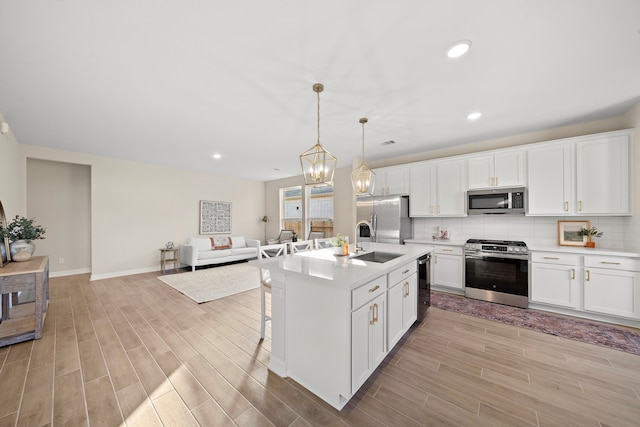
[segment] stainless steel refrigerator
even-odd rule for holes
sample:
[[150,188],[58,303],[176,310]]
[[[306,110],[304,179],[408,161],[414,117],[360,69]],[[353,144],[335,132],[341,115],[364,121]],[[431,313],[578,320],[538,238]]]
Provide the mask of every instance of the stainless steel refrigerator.
[[360,225],[357,230],[358,236],[358,242],[365,241],[371,241],[381,243],[386,243],[403,244],[405,239],[411,239],[413,234],[412,221],[409,215],[409,200],[408,196],[393,195],[382,196],[358,197],[356,201],[357,221],[366,220],[372,225],[371,229],[365,225]]

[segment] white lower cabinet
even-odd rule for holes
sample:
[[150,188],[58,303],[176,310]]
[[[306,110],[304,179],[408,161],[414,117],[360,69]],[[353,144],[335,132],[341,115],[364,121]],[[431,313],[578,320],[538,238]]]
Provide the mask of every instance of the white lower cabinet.
[[640,318],[640,265],[640,261],[622,258],[585,256],[584,285],[584,309],[593,312],[632,318]]
[[577,254],[548,252],[531,252],[531,302],[572,309],[574,314],[579,316],[590,317],[589,313],[605,316],[604,320],[614,319],[606,316],[612,316],[634,320],[640,319],[640,260],[634,258]]
[[387,322],[388,326],[387,337],[388,335],[388,348],[392,348],[417,319],[417,275],[414,268],[410,276],[394,284],[390,284],[390,288],[387,296],[388,312]]
[[352,313],[352,393],[356,392],[386,356],[385,323],[386,297],[386,292],[378,297],[372,300]]
[[461,290],[464,289],[463,262],[462,247],[452,246],[436,246],[433,261],[433,285],[442,286]]
[[578,255],[548,253],[533,253],[531,259],[531,301],[565,307],[579,308],[580,300],[579,289],[580,291]]

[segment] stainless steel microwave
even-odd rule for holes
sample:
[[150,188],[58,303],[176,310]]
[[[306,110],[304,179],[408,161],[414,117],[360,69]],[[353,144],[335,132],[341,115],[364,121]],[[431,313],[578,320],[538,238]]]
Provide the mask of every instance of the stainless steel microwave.
[[525,214],[526,210],[526,189],[523,187],[516,187],[512,188],[500,188],[481,190],[471,190],[467,192],[467,211],[469,215],[486,214]]

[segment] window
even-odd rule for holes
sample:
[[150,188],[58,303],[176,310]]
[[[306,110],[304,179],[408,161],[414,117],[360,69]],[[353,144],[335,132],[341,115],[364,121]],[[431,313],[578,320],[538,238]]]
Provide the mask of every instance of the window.
[[310,187],[307,192],[308,196],[308,202],[307,229],[311,231],[324,231],[326,237],[333,236],[333,187],[317,187],[319,188]]
[[281,189],[281,229],[292,230],[296,232],[299,236],[303,236],[302,223],[303,218],[302,187],[300,186]]
[[302,186],[280,188],[281,211],[280,218],[280,223],[281,229],[292,230],[296,232],[300,240],[306,239],[310,231],[324,231],[326,237],[333,237],[333,187],[321,187],[317,188],[309,187],[305,187],[304,193]]

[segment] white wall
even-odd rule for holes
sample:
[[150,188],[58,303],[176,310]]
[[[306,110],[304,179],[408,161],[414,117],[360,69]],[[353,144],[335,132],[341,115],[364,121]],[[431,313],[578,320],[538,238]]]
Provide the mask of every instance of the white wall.
[[[8,220],[16,215],[24,215],[26,212],[26,204],[24,172],[24,168],[20,161],[19,150],[19,145],[9,125],[9,133],[3,135],[0,132],[0,200],[2,203]],[[6,121],[2,112],[0,112],[0,121]]]
[[37,223],[46,227],[47,231],[44,239],[35,241],[36,247],[35,255],[49,255],[51,276],[79,274],[91,272],[91,166],[34,159],[27,159],[27,211],[30,218],[35,217]]
[[[91,265],[92,279],[96,279],[159,270],[159,250],[168,240],[180,244],[199,233],[199,200],[227,201],[232,203],[232,235],[243,235],[248,238],[258,239],[263,234],[259,220],[265,207],[264,183],[178,169],[64,151],[29,145],[20,145],[22,162],[26,165],[26,159],[38,159],[87,165],[91,166]],[[44,224],[49,230],[57,224]]]

